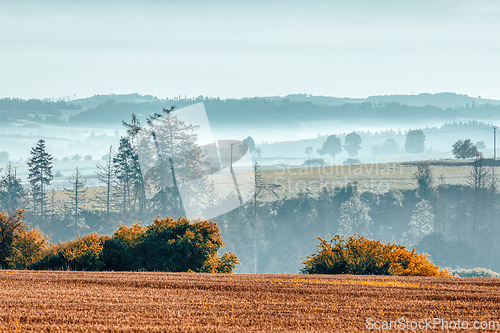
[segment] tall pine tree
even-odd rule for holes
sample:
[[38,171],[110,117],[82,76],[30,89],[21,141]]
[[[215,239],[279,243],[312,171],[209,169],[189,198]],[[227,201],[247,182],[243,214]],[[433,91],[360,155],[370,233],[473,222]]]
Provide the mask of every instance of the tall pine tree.
[[9,213],[15,212],[16,210],[21,208],[25,194],[25,190],[21,183],[21,179],[17,178],[14,169],[10,163],[9,163],[6,169],[5,175],[0,178],[0,211],[3,211]]
[[123,124],[126,129],[129,141],[133,151],[132,160],[135,171],[135,175],[133,178],[133,207],[138,206],[138,212],[140,217],[143,217],[144,212],[146,207],[145,186],[143,177],[141,172],[138,154],[137,155],[138,147],[138,141],[137,137],[141,129],[141,125],[135,114],[132,114],[132,118],[130,123],[123,122]]
[[28,163],[28,169],[29,173],[28,178],[32,194],[33,202],[33,209],[34,213],[39,212],[41,218],[45,219],[45,199],[46,187],[49,186],[53,178],[52,169],[52,156],[46,152],[46,147],[44,139],[40,139],[35,147],[31,151],[31,157]]
[[137,183],[137,180],[140,176],[138,165],[138,159],[137,154],[134,148],[131,144],[129,138],[125,137],[121,137],[119,147],[116,155],[113,159],[113,163],[121,191],[122,207],[122,214],[124,215],[132,211],[132,195],[134,191],[134,187]]

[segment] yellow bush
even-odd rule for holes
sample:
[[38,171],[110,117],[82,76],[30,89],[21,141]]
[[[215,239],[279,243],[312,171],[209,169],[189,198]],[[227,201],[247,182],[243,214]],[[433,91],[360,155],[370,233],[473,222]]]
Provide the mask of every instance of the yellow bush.
[[206,273],[232,273],[236,265],[240,263],[237,256],[231,252],[224,252],[221,257],[216,253],[209,256],[205,263],[200,271]]
[[134,246],[138,244],[141,236],[146,232],[146,228],[139,223],[135,222],[130,228],[122,224],[120,224],[114,234],[113,238],[122,243],[130,246]]
[[414,249],[409,252],[404,246],[390,243],[386,244],[380,241],[369,240],[357,235],[353,235],[345,239],[341,236],[337,235],[333,235],[332,240],[328,242],[320,238],[319,250],[315,255],[307,256],[303,263],[306,266],[300,271],[307,274],[344,274],[377,275],[418,276],[451,276],[449,272],[434,265],[428,258],[427,254],[417,254]]
[[399,247],[391,252],[391,264],[389,269],[390,275],[405,276],[451,276],[450,272],[444,269],[440,269],[429,261],[428,254],[417,254],[414,248],[410,252],[403,247]]
[[42,258],[47,252],[51,244],[41,231],[37,227],[33,229],[22,229],[16,234],[12,250],[11,255],[8,259],[11,268],[18,269],[22,269],[26,268]]
[[96,270],[102,267],[103,263],[99,259],[103,247],[104,237],[99,237],[96,233],[92,233],[82,237],[79,236],[77,240],[69,243],[67,247],[64,251],[64,255],[70,265],[75,269]]

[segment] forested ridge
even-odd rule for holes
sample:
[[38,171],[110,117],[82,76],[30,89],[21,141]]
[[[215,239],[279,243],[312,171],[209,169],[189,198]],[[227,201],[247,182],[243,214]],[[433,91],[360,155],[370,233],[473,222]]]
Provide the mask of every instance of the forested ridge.
[[6,98],[0,99],[0,125],[16,124],[20,121],[28,121],[42,124],[63,123],[67,125],[116,123],[125,118],[129,118],[132,113],[145,117],[165,105],[174,105],[179,108],[204,101],[209,119],[215,124],[228,124],[242,122],[272,124],[277,122],[291,123],[320,120],[359,119],[393,119],[408,120],[424,118],[449,121],[456,121],[464,117],[474,117],[484,119],[498,119],[500,115],[500,102],[493,100],[483,100],[462,95],[444,94],[446,98],[438,99],[439,94],[427,96],[428,104],[423,96],[418,99],[419,103],[414,102],[416,96],[375,96],[365,99],[335,99],[335,103],[329,102],[333,97],[329,98],[320,96],[294,95],[283,97],[261,97],[237,99],[228,99],[210,98],[201,96],[194,98],[159,99],[155,97],[131,94],[127,95],[118,95],[96,96],[86,99],[62,101],[38,100],[34,99],[28,100]]

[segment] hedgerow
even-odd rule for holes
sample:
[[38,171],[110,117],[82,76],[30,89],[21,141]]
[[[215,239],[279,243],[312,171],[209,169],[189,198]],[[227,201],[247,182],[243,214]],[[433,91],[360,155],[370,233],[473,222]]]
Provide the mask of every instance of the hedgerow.
[[180,272],[193,271],[198,272],[231,273],[239,262],[237,256],[230,252],[226,252],[219,256],[218,250],[224,245],[219,228],[215,222],[203,220],[194,222],[182,217],[177,220],[168,217],[164,219],[156,218],[151,225],[145,227],[136,222],[130,227],[120,225],[112,237],[98,235],[94,233],[69,242],[61,243],[51,248],[45,256],[30,267],[34,269],[63,269],[86,270],[139,270]]

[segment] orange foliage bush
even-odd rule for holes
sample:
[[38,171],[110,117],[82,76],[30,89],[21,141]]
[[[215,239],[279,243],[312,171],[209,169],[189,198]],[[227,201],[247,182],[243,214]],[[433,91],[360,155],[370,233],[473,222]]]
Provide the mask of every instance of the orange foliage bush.
[[337,235],[333,235],[331,242],[318,238],[321,243],[317,246],[321,249],[315,254],[307,257],[303,261],[304,267],[301,272],[307,274],[344,274],[377,275],[416,276],[451,276],[447,270],[441,269],[430,262],[427,254],[417,254],[414,249],[409,252],[404,246],[390,243],[386,244],[380,241],[370,240],[358,235],[352,235],[346,239],[342,236]]

